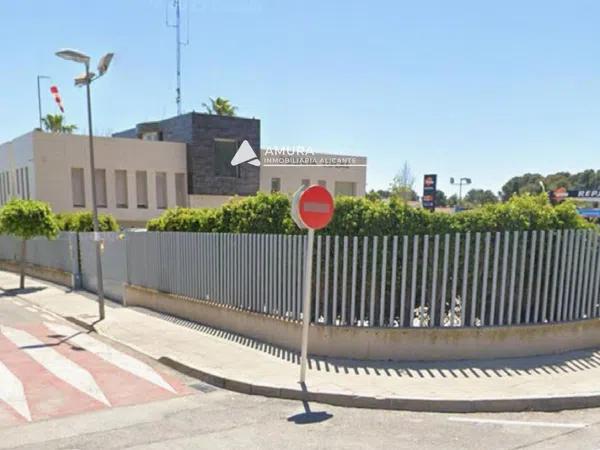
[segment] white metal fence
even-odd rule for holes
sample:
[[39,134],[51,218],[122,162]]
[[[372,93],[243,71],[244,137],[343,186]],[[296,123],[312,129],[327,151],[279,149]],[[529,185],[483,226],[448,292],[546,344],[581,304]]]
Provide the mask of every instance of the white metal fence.
[[[599,317],[600,267],[599,235],[595,231],[577,230],[453,234],[431,236],[355,237],[317,236],[315,248],[312,320],[322,324],[338,326],[404,327],[483,326],[554,322]],[[127,270],[129,283],[188,297],[212,301],[230,306],[291,319],[300,319],[305,236],[149,232],[127,234]]]
[[[428,236],[316,236],[311,320],[320,324],[338,326],[397,327],[474,327],[570,321],[600,316],[600,235],[592,230],[469,233]],[[128,232],[124,240],[116,233],[101,233],[105,247],[102,255],[105,289],[108,297],[121,301],[124,282],[191,298],[211,301],[228,306],[293,320],[301,319],[305,236],[250,234],[220,234],[173,232]],[[61,233],[57,240],[35,239],[28,242],[27,261],[33,264],[55,268],[81,276],[83,287],[94,292],[96,288],[93,233]],[[0,259],[18,261],[20,249],[18,240],[0,235]]]
[[[44,238],[36,238],[27,241],[26,254],[26,261],[31,264],[58,269],[71,273],[78,273],[77,238],[77,233],[71,232],[61,232],[57,238],[53,240],[48,240]],[[21,250],[20,245],[21,241],[10,236],[0,235],[0,259],[17,262],[20,260],[20,256]]]
[[[113,300],[122,301],[123,297],[123,284],[126,280],[126,244],[121,234],[114,232],[103,232],[98,234],[102,240],[103,246],[101,256],[102,264],[104,295]],[[88,233],[79,233],[80,261],[81,281],[83,289],[93,292],[97,292],[96,251],[96,243],[94,240],[94,233],[90,232]]]

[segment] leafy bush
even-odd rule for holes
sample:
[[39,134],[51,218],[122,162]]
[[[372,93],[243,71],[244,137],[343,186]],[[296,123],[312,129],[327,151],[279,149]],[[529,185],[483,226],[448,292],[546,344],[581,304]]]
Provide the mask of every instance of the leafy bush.
[[[81,211],[83,212],[63,213],[56,214],[56,220],[61,231],[93,232],[93,226],[92,213],[89,211]],[[98,218],[100,231],[119,231],[119,226],[115,218],[111,215],[100,214]]]
[[[370,235],[399,235],[436,234],[460,232],[565,229],[589,228],[594,226],[578,215],[574,203],[565,202],[555,207],[551,205],[545,195],[527,195],[515,196],[505,203],[489,204],[479,208],[454,214],[438,212],[433,213],[420,208],[415,208],[396,198],[385,201],[375,198],[337,197],[335,201],[335,214],[329,226],[318,233],[322,234],[355,236]],[[235,200],[219,208],[211,209],[200,209],[178,208],[167,210],[164,214],[148,222],[148,229],[152,231],[189,231],[246,233],[302,234],[290,218],[290,200],[286,195],[261,193],[255,196]]]

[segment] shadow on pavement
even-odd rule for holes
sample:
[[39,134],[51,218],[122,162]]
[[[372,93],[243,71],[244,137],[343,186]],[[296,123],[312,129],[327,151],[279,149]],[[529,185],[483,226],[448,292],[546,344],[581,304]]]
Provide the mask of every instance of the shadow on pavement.
[[[308,369],[341,374],[369,375],[376,377],[427,378],[496,378],[538,375],[553,375],[573,373],[600,368],[600,348],[551,355],[534,357],[485,360],[429,361],[404,362],[351,360],[309,356]],[[137,311],[157,317],[167,321],[199,331],[208,335],[228,340],[268,354],[292,364],[299,364],[300,359],[299,353],[224,330],[214,328],[192,321],[164,313],[157,312],[140,307],[132,307]]]

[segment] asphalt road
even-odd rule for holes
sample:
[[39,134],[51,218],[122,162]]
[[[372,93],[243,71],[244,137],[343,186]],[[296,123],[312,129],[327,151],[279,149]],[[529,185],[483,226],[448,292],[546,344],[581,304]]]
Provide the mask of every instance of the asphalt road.
[[600,409],[543,413],[479,414],[433,414],[344,408],[244,395],[217,389],[179,374],[120,345],[87,333],[73,325],[10,296],[2,295],[0,299],[0,438],[0,448],[55,449],[100,449],[123,448],[175,449],[222,448],[304,448],[495,449],[600,449]]

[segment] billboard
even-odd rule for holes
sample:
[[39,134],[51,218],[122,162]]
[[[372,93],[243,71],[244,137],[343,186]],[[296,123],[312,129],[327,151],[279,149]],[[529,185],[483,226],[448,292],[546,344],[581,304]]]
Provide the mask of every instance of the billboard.
[[422,204],[423,208],[427,209],[431,211],[435,211],[436,198],[437,184],[437,174],[428,174],[424,176]]

